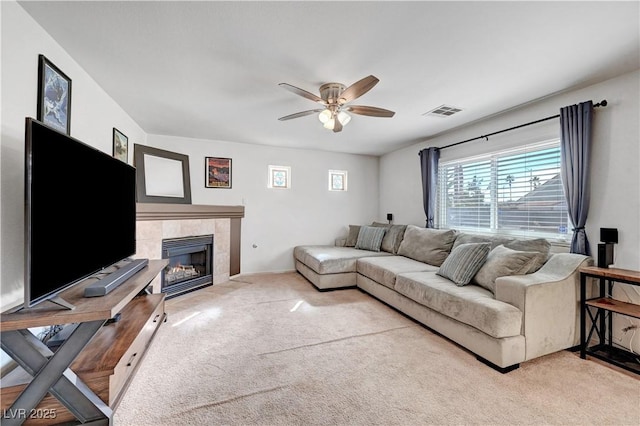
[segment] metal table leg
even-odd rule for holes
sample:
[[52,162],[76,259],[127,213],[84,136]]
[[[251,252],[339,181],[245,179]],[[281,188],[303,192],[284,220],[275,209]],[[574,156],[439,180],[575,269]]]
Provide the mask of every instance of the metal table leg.
[[586,306],[585,302],[586,298],[586,275],[582,274],[580,276],[580,356],[582,359],[586,359],[586,348],[587,344],[586,337],[586,329],[585,331],[586,323],[585,312]]
[[[27,330],[1,332],[1,348],[32,376],[32,380],[14,402],[10,409],[6,411],[2,424],[8,426],[21,424],[27,419],[17,413],[30,413],[50,391],[81,423],[102,424],[111,424],[112,410],[89,389],[69,368],[73,361],[101,327],[105,321],[99,320],[79,324],[76,329],[54,354]],[[5,415],[15,413],[14,417]]]

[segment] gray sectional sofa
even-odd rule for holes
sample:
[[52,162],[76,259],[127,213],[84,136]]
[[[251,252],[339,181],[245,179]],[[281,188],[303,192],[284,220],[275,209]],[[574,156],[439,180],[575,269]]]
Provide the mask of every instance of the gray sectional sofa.
[[452,230],[438,230],[407,226],[374,223],[373,226],[361,227],[350,226],[350,235],[335,246],[299,246],[294,248],[295,269],[320,290],[356,287],[373,296],[471,351],[482,361],[501,372],[511,371],[525,361],[577,345],[579,338],[579,268],[593,263],[590,257],[566,253],[550,253],[550,244],[543,239],[525,240],[473,235]]

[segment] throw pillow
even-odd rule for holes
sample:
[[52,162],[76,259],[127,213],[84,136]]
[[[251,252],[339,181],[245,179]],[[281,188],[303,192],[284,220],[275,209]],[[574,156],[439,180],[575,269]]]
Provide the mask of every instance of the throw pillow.
[[404,236],[404,233],[406,229],[406,225],[393,225],[382,223],[377,222],[373,222],[371,226],[382,227],[387,229],[381,245],[381,250],[387,252],[394,254],[397,254],[400,245]]
[[452,281],[459,286],[463,286],[468,284],[484,264],[491,249],[491,243],[488,242],[484,243],[474,243],[462,244],[454,248],[436,273]]
[[498,235],[472,234],[464,232],[460,232],[457,236],[453,246],[453,250],[459,245],[469,243],[473,243],[490,242],[492,249],[496,247],[501,244],[505,245],[513,239]]
[[374,251],[379,252],[383,237],[386,231],[385,228],[366,226],[362,226],[359,233],[355,248],[360,249]]
[[349,225],[349,232],[345,243],[345,247],[355,247],[357,241],[361,226],[357,225]]
[[513,250],[539,253],[534,262],[532,262],[527,273],[534,273],[543,266],[546,262],[548,260],[551,248],[551,244],[544,238],[537,238],[539,239],[523,240],[514,240],[508,243],[504,244],[504,246]]
[[516,251],[537,252],[540,254],[536,257],[536,261],[531,263],[530,269],[526,273],[531,273],[535,272],[545,264],[549,257],[551,246],[549,242],[544,238],[532,239],[517,239],[511,238],[501,235],[490,235],[470,234],[462,232],[458,234],[454,243],[452,250],[461,244],[485,242],[490,242],[492,249],[502,244],[506,247]]
[[518,251],[507,248],[503,245],[502,244],[490,251],[487,257],[486,261],[473,278],[473,282],[495,293],[495,281],[498,277],[514,275],[525,275],[531,266],[532,262],[535,262],[539,253]]
[[393,225],[390,231],[391,235],[395,237],[393,241],[393,254],[397,254],[400,246],[403,240],[407,225]]
[[435,266],[440,266],[449,254],[457,233],[453,230],[444,230],[429,228],[422,228],[412,225],[408,225],[404,234],[404,238],[401,243],[397,254],[425,263]]

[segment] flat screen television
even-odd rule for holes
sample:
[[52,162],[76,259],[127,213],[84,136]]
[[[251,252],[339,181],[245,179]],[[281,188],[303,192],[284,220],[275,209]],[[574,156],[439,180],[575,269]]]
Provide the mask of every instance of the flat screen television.
[[25,157],[25,307],[30,307],[42,301],[52,298],[64,289],[103,269],[135,254],[136,207],[135,168],[78,140],[51,128],[32,118],[26,118]]

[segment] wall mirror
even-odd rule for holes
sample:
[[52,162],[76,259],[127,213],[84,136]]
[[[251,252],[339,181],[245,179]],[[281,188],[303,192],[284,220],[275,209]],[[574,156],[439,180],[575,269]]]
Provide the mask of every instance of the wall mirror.
[[191,196],[189,162],[189,156],[147,146],[134,144],[134,166],[136,167],[137,201],[141,203],[160,203],[191,204]]

